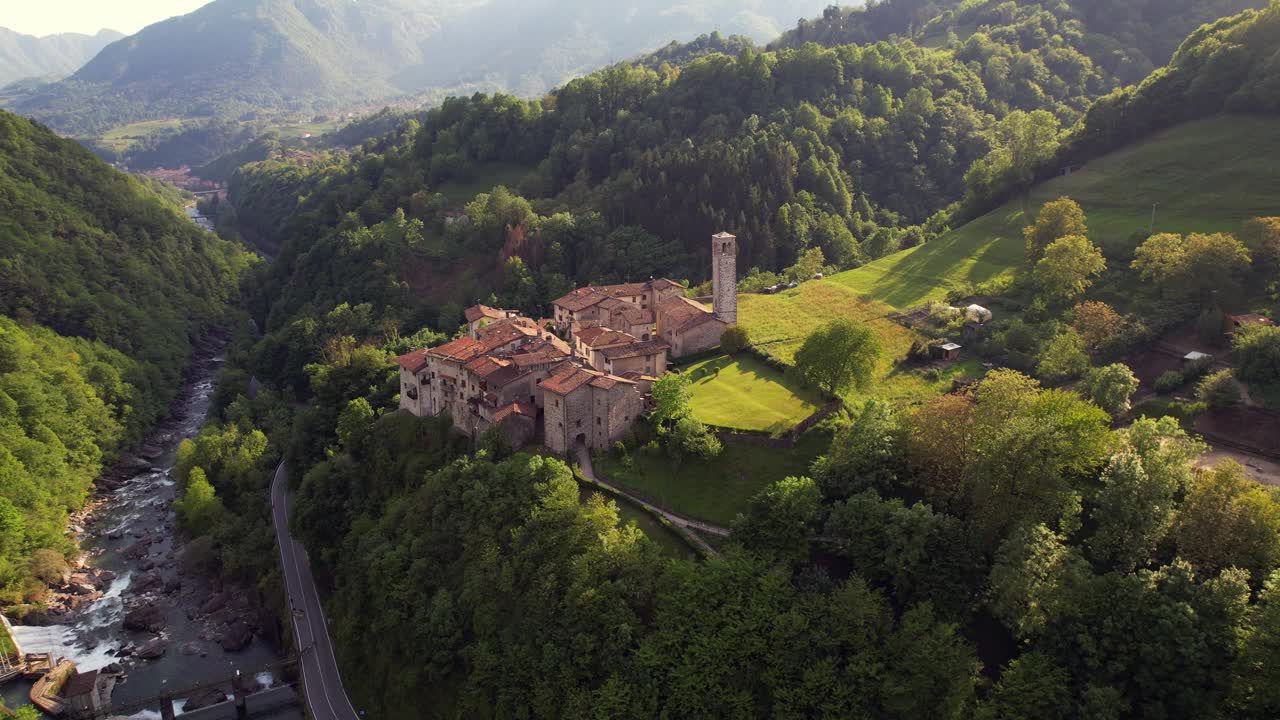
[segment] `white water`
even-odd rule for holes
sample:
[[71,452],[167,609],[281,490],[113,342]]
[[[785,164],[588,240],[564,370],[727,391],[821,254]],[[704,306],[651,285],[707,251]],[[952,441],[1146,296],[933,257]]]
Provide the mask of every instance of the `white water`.
[[132,573],[125,573],[115,579],[106,593],[91,605],[78,626],[58,625],[41,627],[18,625],[12,627],[12,634],[24,652],[44,653],[51,652],[57,657],[64,657],[72,660],[82,667],[98,668],[117,661],[114,653],[122,646],[119,640],[110,639],[103,641],[94,637],[94,631],[109,628],[121,620],[124,611],[121,594],[130,584]]

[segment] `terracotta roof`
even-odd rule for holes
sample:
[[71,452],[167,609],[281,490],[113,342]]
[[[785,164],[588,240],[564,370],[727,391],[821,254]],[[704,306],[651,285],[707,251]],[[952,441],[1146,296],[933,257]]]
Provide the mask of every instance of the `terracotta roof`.
[[632,326],[637,325],[650,325],[654,323],[654,315],[652,309],[642,309],[631,306],[626,306],[616,313],[625,323]]
[[524,416],[533,419],[537,416],[537,407],[524,403],[513,402],[494,411],[493,418],[493,423],[500,423],[514,415]]
[[562,361],[568,358],[569,354],[563,352],[557,347],[548,345],[539,349],[528,352],[522,352],[512,355],[509,359],[515,366],[526,367],[551,363]]
[[601,351],[607,359],[612,360],[661,354],[669,349],[671,345],[661,340],[652,340],[631,343],[627,345],[607,348]]
[[475,322],[483,318],[502,319],[506,317],[505,311],[479,304],[468,308],[463,312],[468,323]]
[[714,319],[711,310],[705,306],[692,300],[682,297],[672,297],[662,302],[658,308],[658,314],[667,318],[664,324],[670,324],[671,330],[679,332],[687,330]]
[[563,370],[559,368],[552,376],[542,382],[540,386],[543,390],[559,395],[568,395],[593,379],[596,375],[572,364],[566,364]]
[[571,312],[579,312],[595,305],[609,296],[594,287],[577,288],[552,302],[555,306],[561,307]]
[[508,319],[503,321],[493,323],[483,328],[478,331],[479,341],[483,346],[484,350],[488,352],[526,337],[536,337],[540,335],[540,331],[536,328],[519,321],[520,319]]
[[503,387],[529,374],[528,366],[523,366],[512,363],[505,366],[492,374],[486,378],[487,386],[498,388]]
[[1231,315],[1231,320],[1236,323],[1242,325],[1252,325],[1271,326],[1275,324],[1270,318],[1256,313],[1248,313],[1250,314]]
[[582,330],[577,333],[577,337],[587,346],[593,348],[599,348],[616,345],[635,342],[636,338],[628,333],[601,327],[594,327]]
[[472,360],[464,365],[465,369],[480,378],[487,379],[492,375],[501,370],[510,366],[510,362],[487,355],[482,355]]
[[426,349],[418,349],[397,357],[396,361],[401,367],[410,372],[415,374],[421,371],[427,366]]
[[428,354],[466,362],[483,353],[485,349],[482,343],[468,336],[464,336],[443,345],[424,351]]
[[683,289],[683,285],[667,278],[659,278],[649,282],[654,289],[660,290],[675,287]]

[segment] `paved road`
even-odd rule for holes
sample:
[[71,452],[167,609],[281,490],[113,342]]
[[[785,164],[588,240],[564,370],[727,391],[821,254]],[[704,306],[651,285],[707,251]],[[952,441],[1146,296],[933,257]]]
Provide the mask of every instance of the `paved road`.
[[351,704],[344,691],[318,592],[314,582],[305,548],[289,534],[289,505],[287,472],[283,461],[276,471],[271,490],[272,511],[293,619],[295,639],[301,653],[305,700],[314,720],[356,720],[360,717]]

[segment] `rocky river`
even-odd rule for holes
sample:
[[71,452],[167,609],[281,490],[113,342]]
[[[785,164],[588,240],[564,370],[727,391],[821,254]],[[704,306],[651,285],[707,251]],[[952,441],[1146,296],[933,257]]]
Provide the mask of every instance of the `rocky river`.
[[[197,434],[205,420],[221,359],[213,346],[199,353],[186,377],[186,384],[173,416],[154,431],[148,441],[98,480],[99,494],[87,509],[72,518],[71,531],[80,538],[84,562],[63,586],[52,589],[49,611],[31,613],[13,628],[23,652],[49,652],[74,660],[83,671],[118,663],[126,674],[113,693],[115,705],[126,705],[240,672],[267,686],[277,681],[268,668],[280,658],[270,638],[275,632],[269,615],[255,607],[246,593],[185,569],[172,506],[176,491],[173,467],[180,440]],[[3,698],[10,708],[26,704],[30,683],[17,679],[3,687]],[[137,718],[160,717],[150,709],[131,716]],[[273,717],[301,719],[299,710]],[[178,692],[178,713],[188,699]],[[195,698],[196,704],[218,698]]]

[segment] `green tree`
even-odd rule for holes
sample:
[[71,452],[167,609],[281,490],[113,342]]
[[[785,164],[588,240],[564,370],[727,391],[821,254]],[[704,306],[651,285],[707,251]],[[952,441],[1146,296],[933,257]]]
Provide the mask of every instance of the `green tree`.
[[1094,368],[1087,371],[1081,384],[1081,388],[1087,398],[1114,417],[1121,416],[1128,412],[1131,406],[1130,399],[1139,386],[1138,380],[1129,367],[1121,363],[1116,363],[1100,368]]
[[1206,376],[1200,381],[1196,389],[1197,398],[1203,402],[1212,410],[1225,410],[1239,405],[1242,400],[1242,395],[1239,385],[1236,381],[1232,370],[1225,369]]
[[841,500],[870,487],[887,494],[897,489],[901,477],[905,476],[904,459],[899,438],[899,424],[892,404],[873,399],[868,401],[857,411],[849,425],[841,429],[833,438],[828,452],[813,463],[813,474],[825,497],[831,500]]
[[1095,357],[1121,333],[1125,325],[1124,319],[1111,306],[1099,301],[1086,301],[1075,306],[1071,312],[1071,326],[1080,336],[1088,353]]
[[1260,485],[1251,479],[1239,463],[1227,460],[1214,469],[1203,471],[1198,474],[1177,514],[1172,532],[1180,556],[1191,562],[1201,573],[1212,574],[1233,566],[1247,570],[1255,584],[1260,585],[1280,564],[1280,504]]
[[1221,300],[1237,297],[1251,261],[1248,249],[1232,235],[1224,233],[1208,234],[1195,233],[1184,237],[1172,234],[1161,234],[1150,237],[1137,248],[1132,266],[1143,278],[1154,282],[1170,294],[1194,296],[1206,300],[1215,296]]
[[337,438],[341,447],[349,452],[359,445],[369,432],[376,416],[374,411],[367,399],[361,397],[350,401],[339,416],[336,431]]
[[719,440],[705,425],[690,414],[682,414],[666,433],[669,450],[678,457],[691,457],[706,461],[716,458],[723,449]]
[[1000,679],[987,701],[981,706],[977,716],[981,720],[1067,720],[1072,717],[1071,708],[1074,703],[1071,690],[1069,674],[1051,658],[1044,654],[1033,650],[1013,659],[1002,673]]
[[794,369],[804,381],[834,395],[841,395],[853,388],[864,388],[870,383],[881,354],[881,343],[874,331],[866,325],[847,319],[837,319],[811,333],[796,354]]
[[1093,278],[1105,271],[1106,263],[1101,251],[1084,236],[1072,235],[1055,240],[1045,249],[1042,257],[1036,262],[1032,276],[1033,281],[1047,300],[1054,303],[1068,302],[1081,295],[1091,286]]
[[751,347],[750,334],[745,326],[735,325],[725,329],[720,338],[720,344],[721,350],[730,355],[735,354]]
[[196,537],[209,534],[218,528],[225,514],[225,509],[214,488],[209,482],[203,469],[195,466],[190,472],[182,495],[174,503],[174,508],[183,527],[191,536]]
[[1246,328],[1236,334],[1233,340],[1233,352],[1235,357],[1238,377],[1244,382],[1265,385],[1280,385],[1280,327],[1255,326]]
[[1051,623],[1064,588],[1087,572],[1087,565],[1074,549],[1068,546],[1062,537],[1043,525],[1021,527],[1000,545],[990,575],[989,594],[992,613],[1008,627],[1017,639],[1026,640],[1035,636]]
[[1280,656],[1280,572],[1273,572],[1267,580],[1256,604],[1251,610],[1249,626],[1236,662],[1231,702],[1241,717],[1250,720],[1262,720],[1280,715],[1280,666],[1274,660]]
[[1088,356],[1085,351],[1084,344],[1079,335],[1073,330],[1068,329],[1054,337],[1043,349],[1038,360],[1037,375],[1049,382],[1064,382],[1081,376],[1088,368]]
[[747,548],[788,563],[801,561],[809,557],[809,540],[816,532],[822,495],[814,481],[808,478],[788,477],[769,486],[752,498],[746,515],[740,515],[734,524],[733,537]]
[[651,421],[656,427],[661,428],[689,414],[691,397],[688,387],[689,381],[688,377],[681,373],[667,373],[653,384],[651,392],[654,404],[654,408],[650,416]]
[[1047,248],[1060,239],[1073,236],[1088,237],[1088,230],[1085,213],[1079,204],[1071,198],[1065,196],[1045,204],[1041,209],[1034,223],[1023,230],[1028,265],[1034,267],[1044,255]]

